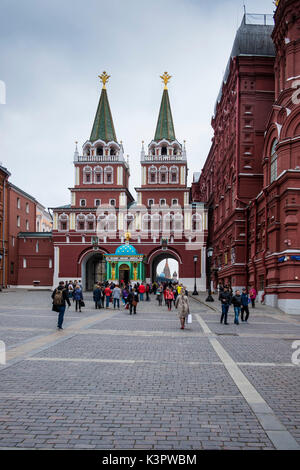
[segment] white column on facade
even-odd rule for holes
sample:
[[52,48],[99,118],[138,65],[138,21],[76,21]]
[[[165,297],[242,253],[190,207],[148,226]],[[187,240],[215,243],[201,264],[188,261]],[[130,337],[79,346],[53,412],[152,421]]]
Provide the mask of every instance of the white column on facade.
[[80,181],[80,171],[79,167],[75,167],[75,185],[79,185]]
[[53,224],[53,229],[56,230],[57,230],[58,226],[58,214],[56,213],[54,213]]
[[201,273],[199,289],[201,291],[206,291],[206,246],[203,246],[201,250]]
[[57,287],[59,280],[59,262],[60,250],[58,246],[55,246],[54,249],[54,266],[53,283],[53,287]]
[[76,201],[76,197],[75,192],[71,192],[71,205],[74,206]]

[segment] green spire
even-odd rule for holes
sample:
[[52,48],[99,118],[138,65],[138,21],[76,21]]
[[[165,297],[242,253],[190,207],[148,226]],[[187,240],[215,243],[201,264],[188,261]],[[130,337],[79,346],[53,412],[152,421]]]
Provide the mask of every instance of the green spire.
[[[171,141],[176,140],[175,134],[172,116],[169,98],[167,86],[166,79],[163,94],[160,109],[156,130],[154,140],[157,141],[164,139]],[[171,79],[169,77],[167,80]],[[162,78],[165,76],[161,77]]]
[[100,139],[106,142],[113,141],[117,142],[112,116],[108,100],[105,84],[109,77],[104,71],[103,73],[99,78],[103,81],[103,86],[95,118],[90,138],[90,141],[93,142]]

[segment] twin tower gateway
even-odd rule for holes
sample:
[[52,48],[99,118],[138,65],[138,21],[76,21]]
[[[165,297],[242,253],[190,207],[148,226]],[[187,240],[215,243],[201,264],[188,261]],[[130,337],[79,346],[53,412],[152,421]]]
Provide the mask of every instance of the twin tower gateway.
[[[122,141],[118,142],[107,94],[106,85],[110,76],[104,71],[100,76],[103,86],[90,137],[84,144],[80,156],[77,145],[74,153],[75,183],[71,190],[71,204],[53,208],[53,229],[54,267],[53,286],[61,280],[80,279],[86,291],[92,289],[95,282],[107,280],[118,281],[155,281],[158,265],[163,259],[172,258],[178,262],[178,278],[189,289],[193,289],[196,283],[198,290],[206,290],[206,255],[207,215],[203,203],[190,203],[190,189],[187,185],[187,162],[185,146],[176,139],[167,85],[171,77],[166,71],[161,77],[164,83],[164,87],[155,134],[146,152],[143,141],[140,160],[141,170],[141,187],[135,188],[137,195],[136,201],[129,190],[130,164],[125,158]],[[131,166],[137,171],[137,162]]]

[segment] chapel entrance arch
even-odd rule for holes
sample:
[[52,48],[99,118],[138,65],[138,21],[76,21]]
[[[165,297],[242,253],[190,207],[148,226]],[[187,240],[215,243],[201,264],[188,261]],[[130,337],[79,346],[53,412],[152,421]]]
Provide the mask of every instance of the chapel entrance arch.
[[126,264],[121,264],[119,268],[119,281],[121,286],[122,280],[125,284],[129,283],[130,279],[130,267]]

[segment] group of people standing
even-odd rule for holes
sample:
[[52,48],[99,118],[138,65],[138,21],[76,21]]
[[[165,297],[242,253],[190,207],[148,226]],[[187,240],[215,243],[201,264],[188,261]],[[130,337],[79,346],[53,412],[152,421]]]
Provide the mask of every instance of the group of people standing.
[[72,299],[75,304],[75,310],[81,312],[81,309],[84,305],[81,281],[76,281],[60,281],[58,286],[52,293],[52,299],[53,303],[52,310],[58,313],[58,322],[57,327],[60,331],[63,329],[62,325],[63,323],[66,306],[67,303],[70,308],[71,304],[70,299]]
[[[150,294],[154,294],[160,306],[163,304],[163,298],[170,312],[173,304],[178,310],[178,314],[180,321],[181,329],[184,329],[186,319],[189,313],[188,293],[186,289],[182,284],[162,283],[155,283],[151,284],[138,282],[133,285],[130,282],[126,284],[122,283],[121,285],[107,281],[103,283],[98,283],[94,286],[93,293],[93,299],[95,303],[95,309],[105,308],[108,309],[112,305],[114,309],[120,309],[122,303],[125,309],[128,309],[130,315],[137,313],[137,306],[140,301],[150,301]],[[83,292],[81,281],[60,281],[58,287],[53,291],[52,295],[53,305],[52,310],[58,312],[58,321],[57,328],[62,331],[62,327],[66,305],[71,306],[71,299],[75,305],[75,310],[81,312],[84,305]]]
[[221,310],[222,308],[220,323],[228,324],[227,318],[230,305],[232,304],[234,308],[234,324],[238,325],[240,316],[242,322],[247,322],[249,317],[249,304],[252,303],[252,307],[255,308],[255,301],[257,294],[255,288],[251,288],[248,295],[246,287],[242,289],[242,294],[238,288],[233,296],[232,290],[229,286],[225,285],[219,287],[219,299],[221,303]]

